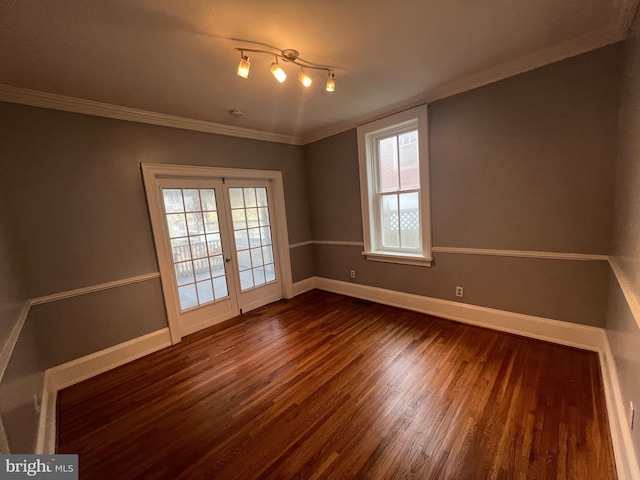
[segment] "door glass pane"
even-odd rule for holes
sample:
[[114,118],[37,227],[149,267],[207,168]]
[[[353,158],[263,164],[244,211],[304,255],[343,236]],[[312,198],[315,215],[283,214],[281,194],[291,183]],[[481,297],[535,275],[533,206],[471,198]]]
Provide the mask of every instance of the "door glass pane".
[[275,267],[273,253],[267,189],[262,187],[260,188],[249,187],[245,188],[230,188],[229,191],[238,264],[241,292],[276,280]]
[[[217,205],[214,189],[173,189],[163,189],[163,195],[174,266],[175,276],[181,309],[184,310],[212,302],[218,299],[228,297],[228,289],[219,228]],[[251,268],[251,258],[249,254],[249,268]]]

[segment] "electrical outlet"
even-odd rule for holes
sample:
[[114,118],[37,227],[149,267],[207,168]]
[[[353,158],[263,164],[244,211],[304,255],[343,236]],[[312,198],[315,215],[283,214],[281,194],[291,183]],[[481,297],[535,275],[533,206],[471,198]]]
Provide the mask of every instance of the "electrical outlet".
[[350,278],[355,279],[356,277],[356,272],[355,270],[351,270],[350,273]]
[[462,298],[464,294],[464,290],[462,286],[457,286],[455,291],[455,295]]
[[633,431],[634,427],[635,414],[635,410],[633,402],[630,402],[629,412],[630,422],[630,430]]

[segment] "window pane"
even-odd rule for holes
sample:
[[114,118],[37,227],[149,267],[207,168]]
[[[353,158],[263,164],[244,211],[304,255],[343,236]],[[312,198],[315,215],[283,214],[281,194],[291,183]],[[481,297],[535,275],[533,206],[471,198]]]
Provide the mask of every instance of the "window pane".
[[400,148],[400,173],[401,189],[403,190],[420,188],[419,164],[418,145],[418,131],[412,131],[399,136]]
[[246,228],[246,224],[245,209],[238,209],[236,210],[232,210],[233,228],[234,230],[238,230]]
[[194,282],[194,279],[192,262],[188,261],[189,262],[184,262],[175,264],[176,277],[177,283],[179,286]]
[[195,236],[189,238],[191,246],[191,254],[194,259],[200,258],[208,256],[208,254],[205,242],[205,238],[204,234],[199,236]]
[[251,268],[251,258],[250,251],[248,250],[245,250],[237,252],[238,262],[238,269],[241,270],[246,270]]
[[245,205],[247,208],[252,207],[256,207],[257,203],[256,202],[256,193],[254,188],[244,188],[244,193]]
[[194,284],[190,284],[178,288],[180,300],[181,309],[184,310],[198,305],[198,302],[196,294],[196,289]]
[[231,209],[241,208],[245,208],[244,207],[243,189],[239,188],[230,188],[229,190]]
[[164,202],[165,208],[166,213],[176,213],[184,211],[184,207],[183,202],[182,193],[180,189],[163,189]]
[[174,262],[179,262],[189,260],[191,259],[191,255],[189,243],[188,238],[179,238],[177,239],[172,239],[171,242],[172,253]]
[[208,250],[208,255],[216,255],[222,253],[222,249],[220,237],[220,234],[213,234],[209,235],[206,235],[207,246]]
[[263,261],[262,251],[261,248],[254,248],[256,249],[251,249],[251,256],[252,264],[254,267],[258,266],[262,266],[264,262]]
[[271,236],[271,232],[269,227],[263,227],[260,229],[261,235],[261,239],[262,245],[268,245],[272,244]]
[[215,233],[219,232],[219,223],[218,216],[217,212],[204,212],[204,220],[206,233]]
[[241,250],[250,248],[249,247],[249,242],[247,234],[247,230],[239,230],[234,232],[235,237],[235,241],[237,250]]
[[267,193],[266,188],[257,188],[256,191],[257,202],[257,206],[267,206]]
[[251,247],[257,247],[261,246],[261,238],[260,229],[258,228],[253,228],[248,231],[249,238],[249,242]]
[[216,205],[215,194],[215,190],[211,189],[201,189],[200,193],[202,201],[202,210],[208,211],[212,211],[217,209]]
[[258,211],[255,207],[250,209],[246,209],[246,219],[248,228],[252,228],[260,226],[259,225],[258,215]]
[[198,295],[200,304],[208,303],[214,300],[213,290],[211,280],[201,282],[197,283]]
[[246,270],[240,272],[240,276],[241,290],[245,290],[254,287],[253,280],[252,270]]
[[219,277],[213,279],[213,286],[216,300],[217,299],[223,298],[228,296],[228,291],[226,277]]
[[266,208],[260,208],[258,209],[260,224],[260,226],[266,226],[270,225],[269,221],[269,217],[268,208],[264,207]]
[[269,264],[265,266],[265,273],[266,281],[269,282],[274,281],[276,277],[275,274],[275,268],[274,264]]
[[202,216],[202,213],[198,212],[199,213],[189,213],[186,215],[187,219],[188,232],[190,236],[191,235],[201,234],[204,233],[204,224]]
[[270,246],[264,246],[263,248],[262,246],[264,261],[264,263],[274,263],[272,247]]
[[211,274],[208,259],[204,258],[202,259],[196,260],[193,262],[195,271],[196,279],[198,281],[200,281],[211,278]]
[[254,276],[254,281],[256,286],[263,285],[265,282],[265,272],[263,267],[257,267],[259,268],[255,268],[253,272]]
[[224,260],[222,255],[218,255],[209,258],[210,264],[211,266],[212,276],[215,277],[221,276],[225,274]]
[[397,137],[393,137],[384,139],[379,141],[378,146],[378,150],[380,166],[380,187],[382,192],[394,191],[398,190],[398,178]]
[[405,194],[401,194],[399,199],[401,240],[401,246],[405,248],[412,248],[416,249],[420,248],[419,209],[419,196],[417,192]]
[[166,214],[170,238],[178,237],[182,237],[187,235],[187,226],[185,216],[184,214]]
[[382,242],[384,247],[400,247],[399,239],[398,210],[398,196],[394,194],[382,196],[382,210],[381,214],[382,226]]
[[189,212],[201,211],[199,191],[196,189],[183,189],[184,200],[185,206],[185,211]]

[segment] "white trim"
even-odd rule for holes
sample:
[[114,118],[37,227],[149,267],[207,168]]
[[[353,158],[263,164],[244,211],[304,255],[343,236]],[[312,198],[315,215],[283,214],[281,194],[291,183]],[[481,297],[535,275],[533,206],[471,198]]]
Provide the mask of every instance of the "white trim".
[[529,337],[569,346],[596,351],[602,350],[604,344],[605,334],[603,329],[595,327],[575,324],[568,322],[495,309],[419,295],[395,291],[364,285],[317,277],[316,288],[332,292],[420,312],[456,321]]
[[608,259],[611,268],[618,282],[632,314],[636,322],[636,326],[640,329],[640,303],[628,279],[616,258],[611,255]]
[[[377,120],[357,128],[357,141],[359,172],[359,179],[361,196],[364,245],[364,254],[367,259],[391,263],[430,266],[432,246],[431,229],[429,137],[428,107],[424,105]],[[394,249],[385,247],[382,237],[382,198],[386,193],[393,194],[402,192],[384,192],[380,175],[381,164],[379,148],[380,140],[412,131],[418,131],[417,148],[419,167],[419,187],[408,191],[418,194],[419,229],[420,239],[417,247],[409,249]]]
[[36,454],[55,454],[57,391],[65,388],[172,345],[170,333],[168,327],[159,330],[57,366],[49,369],[45,372],[43,385],[42,402],[36,448]]
[[605,338],[603,350],[599,354],[609,422],[616,465],[618,480],[633,480],[640,479],[640,471],[634,449],[623,399],[613,355],[607,338]]
[[0,101],[102,117],[193,131],[257,140],[295,145],[302,145],[301,137],[290,135],[274,133],[182,117],[84,99],[0,84]]
[[44,376],[41,406],[36,443],[35,454],[54,454],[56,447],[56,419],[57,397],[57,391],[50,389],[50,373],[48,369]]
[[156,331],[113,346],[57,366],[47,370],[49,377],[47,383],[50,390],[55,392],[112,369],[172,345],[169,330],[166,326],[165,328]]
[[606,255],[569,253],[554,252],[534,251],[507,250],[491,249],[465,248],[456,247],[433,247],[432,252],[455,254],[478,255],[531,258],[567,260],[592,261],[606,261],[610,258]]
[[160,277],[159,271],[154,273],[151,273],[105,283],[81,288],[35,298],[31,301],[31,305],[37,305],[74,297],[105,290],[142,282]]
[[1,381],[14,350],[16,344],[28,315],[32,302],[33,301],[27,300],[23,305],[23,307],[13,328],[0,354],[0,381]]
[[293,289],[294,297],[312,290],[316,288],[316,277],[310,277],[300,281],[293,284]]
[[507,62],[446,83],[420,94],[334,125],[311,132],[302,136],[302,144],[304,145],[348,131],[366,123],[421,105],[427,104],[486,85],[571,57],[623,40],[627,33],[624,23],[618,25],[606,27]]
[[289,248],[292,249],[308,246],[314,244],[314,241],[308,240],[310,241],[297,242],[299,243],[291,244],[290,243]]

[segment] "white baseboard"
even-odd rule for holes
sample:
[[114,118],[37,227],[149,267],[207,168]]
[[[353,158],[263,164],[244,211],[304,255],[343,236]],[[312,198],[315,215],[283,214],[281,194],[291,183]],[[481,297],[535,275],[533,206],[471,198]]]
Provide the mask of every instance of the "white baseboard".
[[56,423],[56,403],[58,391],[92,377],[172,345],[170,333],[168,327],[151,333],[57,366],[47,370],[45,374],[36,453],[50,454],[55,453]]
[[560,344],[595,351],[602,351],[606,337],[604,329],[495,309],[396,291],[319,277],[315,277],[315,286],[319,289],[428,314],[460,322]]
[[375,302],[421,312],[456,321],[565,345],[598,352],[603,380],[607,410],[617,471],[619,480],[633,480],[640,479],[640,473],[631,438],[614,360],[605,330],[601,328],[579,325],[566,322],[444,300],[318,277],[313,277],[304,281],[306,290],[313,283],[315,288]]
[[316,277],[311,277],[300,281],[293,284],[293,295],[296,296],[316,288]]
[[603,351],[599,352],[601,369],[602,373],[610,428],[618,476],[618,480],[631,480],[640,479],[640,470],[633,445],[624,403],[616,369],[614,357],[607,339]]

